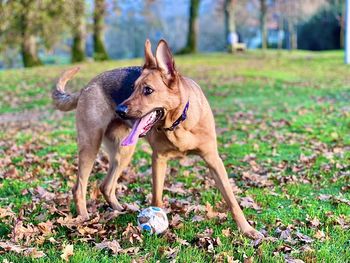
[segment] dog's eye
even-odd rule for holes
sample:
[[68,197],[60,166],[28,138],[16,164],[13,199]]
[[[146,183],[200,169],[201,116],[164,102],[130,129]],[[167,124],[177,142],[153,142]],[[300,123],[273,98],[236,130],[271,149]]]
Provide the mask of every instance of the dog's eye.
[[147,96],[153,93],[154,90],[150,87],[149,86],[145,86],[143,89],[143,93],[146,97]]

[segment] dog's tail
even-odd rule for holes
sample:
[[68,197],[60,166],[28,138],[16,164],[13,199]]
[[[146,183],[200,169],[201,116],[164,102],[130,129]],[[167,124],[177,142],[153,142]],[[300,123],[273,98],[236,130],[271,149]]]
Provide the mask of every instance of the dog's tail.
[[75,67],[66,71],[62,74],[52,92],[52,98],[54,106],[58,109],[62,111],[69,111],[74,109],[77,107],[77,103],[80,95],[80,91],[75,93],[70,94],[65,92],[65,88],[66,84],[80,69],[79,67]]

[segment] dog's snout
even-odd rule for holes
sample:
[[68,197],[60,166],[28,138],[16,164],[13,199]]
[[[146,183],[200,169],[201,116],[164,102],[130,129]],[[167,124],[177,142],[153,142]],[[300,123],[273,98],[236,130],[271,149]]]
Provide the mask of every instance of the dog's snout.
[[121,104],[117,106],[116,111],[119,115],[120,117],[125,118],[126,118],[126,115],[128,111],[128,106],[125,105],[125,104]]

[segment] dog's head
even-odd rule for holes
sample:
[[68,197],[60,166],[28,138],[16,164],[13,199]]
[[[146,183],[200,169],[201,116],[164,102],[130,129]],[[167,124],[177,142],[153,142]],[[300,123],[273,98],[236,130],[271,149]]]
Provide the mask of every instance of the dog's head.
[[145,41],[145,62],[141,76],[136,81],[134,85],[134,91],[128,99],[118,106],[117,111],[121,117],[126,118],[136,119],[133,129],[128,137],[123,141],[122,145],[130,145],[136,142],[138,137],[145,136],[150,129],[160,120],[165,118],[166,114],[170,111],[178,107],[180,103],[180,93],[178,85],[179,75],[176,70],[174,60],[171,52],[165,40],[160,40],[156,49],[156,55],[154,56],[151,49],[151,44],[149,40]]

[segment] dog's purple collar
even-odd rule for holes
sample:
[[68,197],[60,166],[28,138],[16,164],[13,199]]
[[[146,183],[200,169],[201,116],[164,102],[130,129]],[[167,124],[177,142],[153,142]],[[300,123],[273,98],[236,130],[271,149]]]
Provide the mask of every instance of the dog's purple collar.
[[171,127],[167,128],[162,128],[166,131],[174,131],[177,126],[187,118],[187,111],[189,107],[189,100],[186,104],[181,116],[173,123]]

